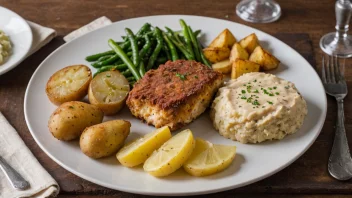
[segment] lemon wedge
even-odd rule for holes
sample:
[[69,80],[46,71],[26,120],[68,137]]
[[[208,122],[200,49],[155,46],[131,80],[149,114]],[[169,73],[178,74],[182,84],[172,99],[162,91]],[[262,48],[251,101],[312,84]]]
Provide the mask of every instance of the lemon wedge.
[[169,140],[162,145],[158,150],[154,151],[152,155],[145,162],[143,167],[145,171],[154,176],[160,177],[169,175],[174,172],[181,167],[191,154],[195,146],[194,138],[191,130],[187,129],[177,134]]
[[123,147],[116,155],[117,158],[120,163],[124,166],[129,167],[133,167],[141,164],[145,162],[150,155],[163,144],[168,140],[171,138],[171,134],[170,130],[168,126],[166,126],[155,130],[154,132],[146,134],[146,135],[130,143]]
[[130,90],[130,87],[127,79],[118,71],[107,71],[101,73],[94,77],[90,84],[88,91],[88,96],[90,103],[97,106],[107,115],[112,115],[118,112],[123,106]]
[[200,138],[196,138],[196,145],[194,150],[192,154],[183,166],[186,172],[194,176],[205,176],[217,173],[227,168],[231,163],[234,159],[236,154],[236,147],[232,146],[213,144]]

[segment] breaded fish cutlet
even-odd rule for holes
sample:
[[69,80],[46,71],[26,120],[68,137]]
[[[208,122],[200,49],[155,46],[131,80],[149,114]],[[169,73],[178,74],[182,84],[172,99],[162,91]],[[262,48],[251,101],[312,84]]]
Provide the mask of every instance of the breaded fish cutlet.
[[129,94],[127,101],[128,106],[133,115],[158,128],[165,126],[169,126],[171,130],[176,130],[191,122],[204,112],[209,105],[214,95],[222,84],[223,80],[222,74],[213,70],[202,64],[196,61],[178,60],[173,62],[169,61],[155,70],[151,70],[146,73],[142,79],[137,82],[132,90]]

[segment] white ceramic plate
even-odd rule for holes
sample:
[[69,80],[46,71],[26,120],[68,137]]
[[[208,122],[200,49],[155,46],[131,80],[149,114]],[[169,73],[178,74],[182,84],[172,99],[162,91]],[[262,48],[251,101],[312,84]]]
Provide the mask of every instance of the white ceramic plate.
[[[90,33],[62,46],[45,59],[32,76],[26,92],[24,105],[25,117],[29,128],[38,145],[55,161],[69,171],[91,182],[113,189],[141,194],[156,195],[189,195],[210,193],[240,187],[257,181],[267,177],[279,171],[293,162],[309,148],[319,134],[324,122],[326,113],[326,96],[321,82],[317,74],[308,62],[294,50],[279,40],[261,31],[239,24],[228,21],[210,18],[194,16],[174,16],[154,16],[124,20]],[[243,144],[226,139],[219,135],[212,126],[208,113],[204,113],[201,117],[185,127],[191,129],[195,136],[201,137],[214,143],[236,145],[238,153],[232,165],[223,172],[211,176],[200,178],[190,176],[181,170],[165,178],[156,178],[143,172],[141,167],[132,169],[126,168],[119,164],[114,157],[98,160],[94,160],[86,156],[81,152],[77,141],[71,142],[61,142],[52,137],[47,127],[47,122],[51,113],[55,110],[56,106],[50,103],[45,93],[45,85],[50,76],[56,71],[66,66],[74,64],[89,64],[83,59],[88,55],[108,50],[107,40],[111,38],[119,40],[121,35],[124,35],[124,28],[128,27],[136,32],[144,23],[149,22],[155,26],[163,27],[168,26],[173,29],[180,29],[178,21],[182,17],[194,30],[201,29],[205,34],[201,41],[206,44],[225,28],[230,29],[239,40],[254,31],[258,36],[262,44],[281,60],[282,64],[273,73],[287,80],[294,82],[307,102],[309,113],[301,129],[296,133],[287,137],[280,141],[275,141],[258,144]],[[133,122],[129,139],[133,139],[140,135],[153,131],[153,128],[132,117],[127,107],[120,114],[104,119],[125,119]]]
[[12,47],[12,53],[9,57],[2,65],[0,63],[0,75],[5,73],[17,66],[26,56],[30,49],[32,44],[32,32],[29,26],[25,20],[21,17],[15,13],[3,7],[0,7],[0,30],[3,30],[9,37],[11,41]]

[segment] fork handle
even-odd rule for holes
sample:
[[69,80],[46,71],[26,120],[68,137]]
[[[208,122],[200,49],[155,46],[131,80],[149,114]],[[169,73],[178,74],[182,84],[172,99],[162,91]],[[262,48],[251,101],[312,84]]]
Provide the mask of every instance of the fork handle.
[[331,153],[329,158],[328,167],[329,173],[335,178],[339,180],[347,180],[351,178],[352,178],[352,160],[349,149],[344,123],[344,114],[343,99],[337,99],[338,110],[336,127],[335,136]]
[[30,184],[14,169],[0,156],[0,167],[3,171],[10,182],[15,189],[24,190],[28,188],[29,188]]

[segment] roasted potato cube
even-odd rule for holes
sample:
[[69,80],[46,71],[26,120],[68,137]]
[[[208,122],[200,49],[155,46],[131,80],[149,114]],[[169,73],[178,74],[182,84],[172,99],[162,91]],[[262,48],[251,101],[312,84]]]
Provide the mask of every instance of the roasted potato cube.
[[237,58],[241,59],[248,60],[249,56],[248,52],[243,48],[242,47],[239,43],[235,43],[232,48],[230,54],[230,59],[229,57],[230,62],[232,62],[236,60]]
[[275,57],[261,47],[259,46],[257,46],[251,55],[250,54],[249,60],[258,64],[265,70],[271,70],[277,68],[280,63],[280,61]]
[[232,65],[229,59],[228,59],[221,61],[213,64],[212,66],[213,70],[217,71],[221,73],[226,74],[231,72],[231,69]]
[[225,29],[214,39],[208,47],[220,47],[220,48],[224,47],[231,48],[232,46],[236,41],[236,39],[231,32],[227,29]]
[[240,59],[236,59],[232,64],[232,68],[231,79],[235,79],[242,75],[246,73],[257,72],[259,72],[260,68],[260,65],[256,63],[246,60]]
[[246,51],[247,49],[247,51],[250,55],[258,45],[259,47],[259,41],[255,33],[253,33],[244,38],[239,41],[239,43]]
[[226,47],[218,48],[220,47],[209,47],[204,49],[203,48],[203,52],[206,58],[212,63],[220,62],[221,61],[229,58],[230,53],[230,49]]

